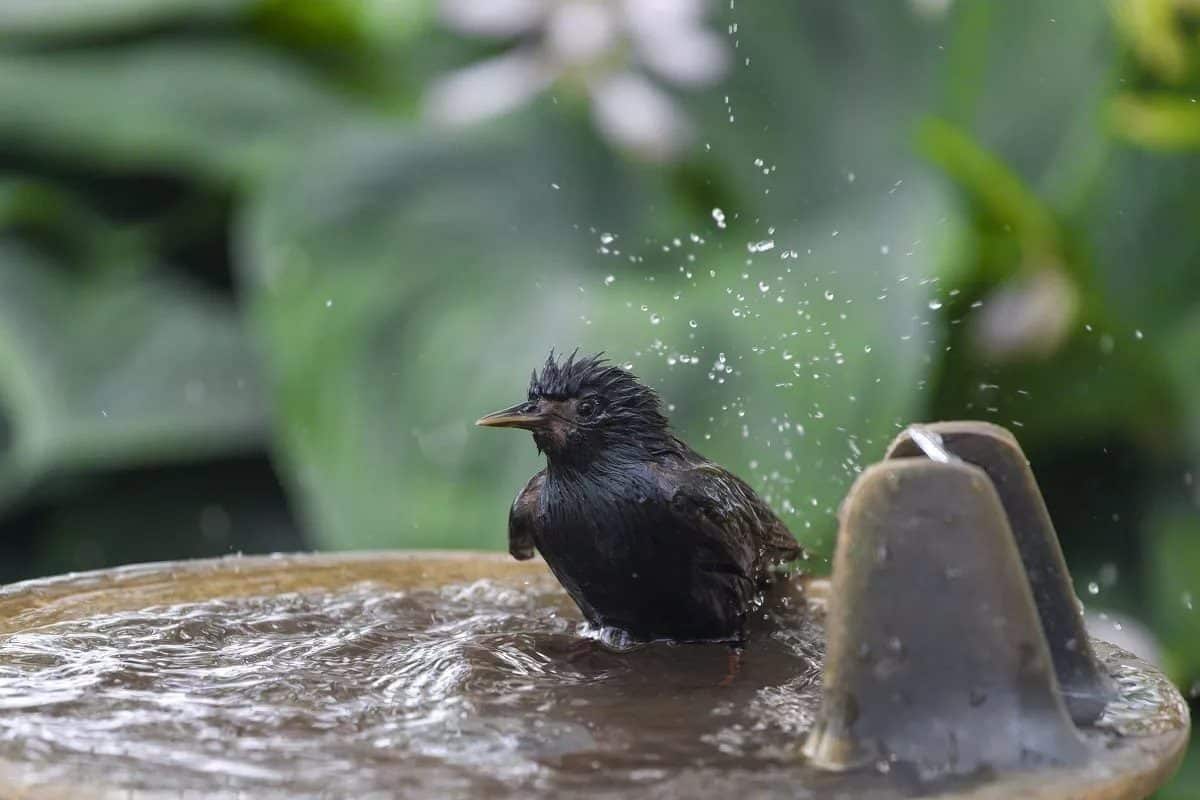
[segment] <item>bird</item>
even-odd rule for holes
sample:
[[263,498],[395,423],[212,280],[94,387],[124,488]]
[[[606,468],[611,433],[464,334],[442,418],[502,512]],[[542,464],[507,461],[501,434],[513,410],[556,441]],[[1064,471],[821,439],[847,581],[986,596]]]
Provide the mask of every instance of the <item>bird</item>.
[[547,463],[518,493],[508,516],[508,551],[516,560],[527,560],[539,554],[590,624],[627,642],[725,642],[738,649],[745,642],[749,614],[759,606],[778,566],[807,556],[785,524],[747,483],[694,450],[671,430],[656,391],[600,354],[578,357],[578,349],[563,360],[551,352],[540,372],[533,371],[526,400],[478,419],[479,427],[527,429]]

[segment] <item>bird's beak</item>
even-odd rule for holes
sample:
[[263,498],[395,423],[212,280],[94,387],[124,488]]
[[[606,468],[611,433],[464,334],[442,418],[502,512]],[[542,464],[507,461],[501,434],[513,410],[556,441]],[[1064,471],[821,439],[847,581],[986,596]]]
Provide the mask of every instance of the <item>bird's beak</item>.
[[526,409],[528,403],[522,402],[508,408],[484,416],[476,421],[476,426],[489,427],[504,427],[530,429],[537,427],[544,419],[544,415],[538,410],[531,412]]

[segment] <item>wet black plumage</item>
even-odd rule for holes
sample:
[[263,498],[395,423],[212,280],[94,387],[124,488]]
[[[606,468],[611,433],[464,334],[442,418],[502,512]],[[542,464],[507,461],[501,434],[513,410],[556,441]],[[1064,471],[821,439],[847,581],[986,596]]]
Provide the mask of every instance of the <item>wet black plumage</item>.
[[509,517],[509,549],[516,559],[530,559],[536,549],[591,623],[619,629],[640,640],[741,641],[746,618],[773,564],[800,558],[802,550],[784,524],[745,482],[699,454],[671,432],[655,392],[626,371],[597,356],[556,360],[552,352],[540,374],[533,372],[527,401],[478,420],[480,425],[529,429],[548,464],[518,493]]

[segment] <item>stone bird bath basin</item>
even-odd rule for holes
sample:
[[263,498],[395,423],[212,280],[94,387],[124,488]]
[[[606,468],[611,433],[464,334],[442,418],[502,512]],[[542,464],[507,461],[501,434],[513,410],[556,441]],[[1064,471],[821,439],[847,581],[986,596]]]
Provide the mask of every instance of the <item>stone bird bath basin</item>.
[[865,471],[846,501],[832,580],[787,577],[756,614],[754,632],[733,685],[720,686],[728,662],[724,647],[655,645],[617,654],[580,639],[580,617],[543,565],[493,554],[425,552],[249,557],[145,565],[31,581],[0,589],[0,798],[350,797],[602,797],[974,798],[1139,798],[1165,782],[1181,759],[1188,735],[1187,705],[1161,674],[1132,655],[1083,634],[1056,540],[1015,441],[998,429],[968,422],[930,426],[943,450],[923,451],[911,436],[898,438],[888,459]]

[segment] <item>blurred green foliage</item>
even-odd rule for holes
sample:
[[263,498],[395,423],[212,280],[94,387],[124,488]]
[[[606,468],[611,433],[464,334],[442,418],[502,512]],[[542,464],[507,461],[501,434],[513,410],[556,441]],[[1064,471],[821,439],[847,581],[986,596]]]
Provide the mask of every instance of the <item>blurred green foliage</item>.
[[[422,120],[421,95],[432,79],[488,53],[488,47],[441,30],[432,0],[92,0],[67,5],[21,0],[0,4],[0,515],[0,549],[20,534],[36,542],[5,576],[268,544],[207,494],[229,474],[167,471],[269,453],[311,547],[502,547],[507,502],[539,462],[526,438],[473,430],[471,419],[521,397],[528,372],[550,348],[604,350],[660,388],[677,428],[698,447],[751,479],[819,555],[831,552],[836,505],[855,474],[910,419],[979,416],[1014,428],[1039,472],[1080,587],[1117,570],[1095,601],[1145,618],[1161,639],[1170,673],[1185,687],[1200,679],[1200,488],[1200,5],[1189,0],[954,2],[945,13],[917,13],[936,4],[730,4],[713,9],[711,22],[736,41],[736,65],[721,87],[681,97],[698,136],[675,164],[647,164],[606,144],[589,124],[587,100],[565,83],[500,121],[449,133]],[[1198,779],[1193,765],[1170,795],[1193,797]]]

